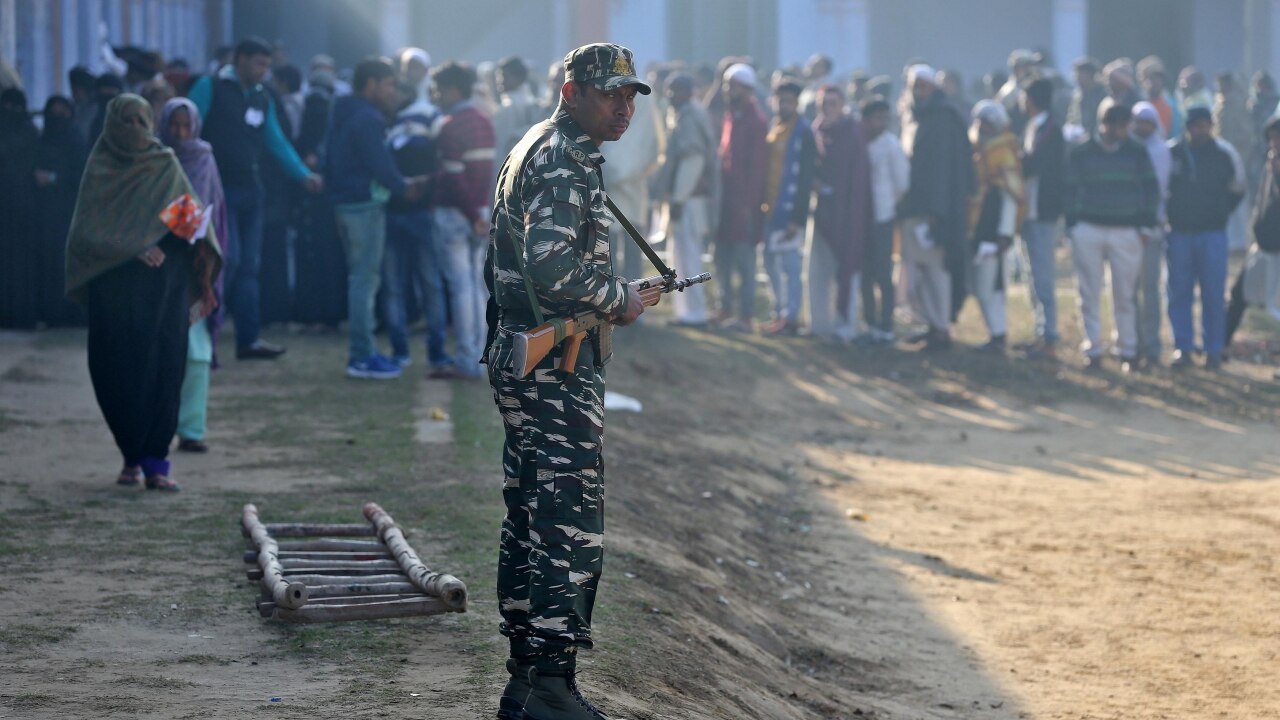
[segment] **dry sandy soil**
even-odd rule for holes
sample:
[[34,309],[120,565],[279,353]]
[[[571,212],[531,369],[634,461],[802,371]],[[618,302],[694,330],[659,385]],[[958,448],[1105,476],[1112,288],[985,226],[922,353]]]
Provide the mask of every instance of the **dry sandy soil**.
[[[609,415],[609,556],[596,619],[599,647],[584,659],[584,685],[622,718],[1280,718],[1280,578],[1280,456],[1274,367],[1234,362],[1225,374],[1085,375],[1069,367],[998,360],[963,349],[945,358],[670,329],[659,322],[625,333],[609,386],[644,401],[644,413]],[[491,587],[499,501],[496,473],[497,428],[484,386],[442,387],[411,376],[377,387],[340,380],[341,339],[297,336],[278,365],[230,364],[216,375],[210,456],[179,459],[183,494],[160,498],[112,486],[114,455],[84,371],[83,335],[71,332],[0,336],[0,558],[8,580],[0,588],[0,717],[305,717],[488,718],[504,676]],[[313,628],[284,627],[259,619],[239,561],[238,507],[254,500],[267,518],[354,521],[363,500],[376,498],[406,527],[423,557],[469,582],[474,602],[467,615]],[[452,443],[415,441],[416,422],[437,406],[453,414]]]

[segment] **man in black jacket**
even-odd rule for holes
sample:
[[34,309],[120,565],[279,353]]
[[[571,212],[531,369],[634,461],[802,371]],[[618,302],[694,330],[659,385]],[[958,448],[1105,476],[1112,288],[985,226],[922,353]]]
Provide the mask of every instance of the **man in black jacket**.
[[304,164],[280,127],[276,104],[262,82],[271,64],[271,47],[261,39],[247,38],[236,46],[233,63],[196,82],[189,94],[204,119],[203,139],[211,144],[225,192],[228,235],[228,249],[225,269],[227,305],[235,321],[237,359],[274,359],[285,350],[260,339],[260,269],[265,205],[261,166],[269,155],[288,176],[314,193],[323,190],[323,179]]
[[1220,367],[1225,335],[1225,296],[1228,256],[1226,228],[1230,216],[1243,197],[1245,177],[1239,157],[1228,143],[1213,136],[1213,118],[1208,108],[1196,107],[1188,111],[1185,136],[1171,148],[1172,162],[1169,189],[1168,217],[1171,231],[1168,240],[1168,310],[1174,336],[1175,352],[1174,367],[1189,367],[1195,346],[1192,307],[1197,284],[1201,295],[1202,342],[1208,370]]
[[969,257],[964,238],[969,196],[975,189],[975,173],[965,120],[958,115],[936,84],[936,71],[926,65],[914,65],[907,72],[913,98],[908,122],[904,120],[903,145],[910,150],[910,186],[902,202],[903,259],[911,268],[910,296],[913,308],[930,326],[927,332],[912,339],[923,341],[927,350],[944,350],[950,347],[950,325],[964,298],[966,270]]
[[1036,343],[1029,347],[1029,355],[1052,358],[1059,336],[1057,319],[1055,253],[1057,223],[1062,214],[1064,171],[1066,152],[1062,129],[1051,115],[1053,83],[1046,79],[1038,79],[1028,86],[1023,95],[1023,110],[1028,120],[1024,134],[1022,164],[1026,185],[1027,210],[1022,229],[1022,246],[1031,274],[1030,295],[1035,317]]

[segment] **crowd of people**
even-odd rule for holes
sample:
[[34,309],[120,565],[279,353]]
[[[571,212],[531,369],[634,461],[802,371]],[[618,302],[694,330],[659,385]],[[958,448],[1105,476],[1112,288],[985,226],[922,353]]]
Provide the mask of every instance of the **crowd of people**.
[[[814,335],[867,344],[895,344],[895,318],[914,320],[925,329],[902,339],[935,350],[950,346],[950,326],[969,295],[976,299],[990,334],[989,351],[1006,350],[1006,287],[1013,274],[1027,275],[1037,332],[1023,347],[1036,356],[1053,355],[1059,335],[1055,286],[1057,246],[1068,242],[1078,282],[1087,362],[1097,363],[1107,342],[1099,335],[1103,270],[1110,269],[1118,355],[1127,364],[1161,362],[1162,295],[1167,297],[1177,365],[1199,349],[1216,365],[1246,305],[1278,306],[1266,219],[1272,185],[1266,128],[1280,100],[1273,78],[1259,71],[1247,91],[1230,72],[1219,75],[1212,93],[1202,72],[1188,66],[1172,80],[1160,58],[1076,61],[1071,85],[1036,52],[1013,52],[1007,70],[984,77],[973,103],[958,73],[912,62],[895,97],[893,78],[856,72],[837,84],[823,55],[761,78],[749,58],[725,58],[717,68],[653,62],[647,76],[661,92],[639,105],[624,140],[607,149],[606,182],[611,197],[634,224],[661,241],[680,272],[691,276],[711,251],[719,293],[709,302],[700,287],[677,296],[677,323],[742,331]],[[485,289],[480,276],[496,168],[529,126],[551,114],[562,82],[558,61],[541,88],[528,64],[515,56],[476,69],[456,61],[436,67],[421,48],[341,73],[327,55],[314,57],[305,78],[281,46],[249,40],[218,52],[207,73],[195,75],[186,62],[131,48],[119,52],[121,72],[94,76],[79,66],[68,74],[73,97],[50,97],[35,128],[20,89],[4,91],[0,151],[4,158],[0,212],[7,229],[0,325],[14,329],[84,323],[85,313],[62,296],[65,242],[85,161],[103,126],[109,101],[124,91],[143,96],[158,119],[171,98],[189,98],[217,165],[227,223],[224,303],[234,320],[237,358],[274,358],[285,349],[260,337],[263,324],[290,323],[327,332],[349,322],[349,376],[393,378],[410,362],[409,326],[420,315],[427,326],[426,363],[436,377],[474,377],[482,348]],[[1226,255],[1253,237],[1262,253],[1227,296]],[[644,259],[616,225],[609,231],[620,275],[641,276]],[[757,323],[758,266],[769,279],[768,319]],[[1224,186],[1204,177],[1198,159],[1233,170]],[[1197,287],[1206,325],[1198,340],[1188,324]],[[1144,147],[1150,164],[1115,175],[1107,165],[1139,160],[1135,147]],[[374,328],[386,328],[391,352],[378,352]]]
[[[1127,370],[1165,362],[1160,333],[1166,316],[1173,332],[1172,365],[1219,365],[1247,306],[1262,306],[1280,318],[1280,124],[1276,83],[1260,71],[1247,89],[1230,72],[1217,76],[1214,91],[1194,66],[1172,78],[1159,58],[1076,61],[1071,84],[1038,53],[1019,49],[970,96],[958,73],[913,60],[895,91],[894,78],[854,72],[837,83],[830,59],[819,55],[765,78],[749,57],[726,57],[715,67],[654,61],[646,79],[658,92],[639,101],[624,137],[605,149],[604,186],[622,214],[661,246],[681,275],[693,276],[712,258],[716,294],[698,285],[674,297],[676,324],[712,330],[812,336],[865,345],[918,345],[932,352],[951,348],[951,327],[969,296],[974,296],[989,334],[984,351],[1057,358],[1060,335],[1056,282],[1061,246],[1068,245],[1079,296],[1085,367],[1100,368],[1108,346]],[[102,265],[101,231],[85,230],[90,219],[106,228],[126,217],[142,225],[115,230],[192,263],[205,255],[166,247],[146,214],[118,213],[141,199],[91,194],[95,168],[159,149],[138,139],[127,154],[112,137],[112,123],[142,125],[174,152],[186,185],[208,215],[222,273],[199,279],[211,293],[202,318],[164,351],[187,356],[178,433],[183,449],[204,450],[204,401],[223,314],[232,318],[237,360],[277,359],[286,349],[261,337],[264,325],[291,323],[320,333],[348,329],[348,378],[395,379],[412,361],[410,334],[418,317],[425,323],[425,364],[432,379],[481,377],[487,291],[483,275],[497,170],[531,125],[553,114],[564,80],[562,62],[553,63],[544,81],[518,56],[475,67],[460,61],[435,65],[427,51],[414,47],[340,71],[327,55],[312,57],[305,75],[279,46],[251,38],[219,51],[204,73],[135,48],[104,51],[114,70],[97,76],[80,66],[68,73],[72,97],[52,96],[36,114],[16,86],[0,96],[0,328],[88,324],[93,347],[96,310],[86,278],[72,278],[72,268]],[[1014,347],[1008,338],[1007,291],[1015,276],[1026,277],[1036,331]],[[608,229],[616,272],[629,279],[645,275],[644,257],[615,222]],[[1243,272],[1228,284],[1228,251],[1253,244]],[[1103,338],[1101,312],[1109,276],[1114,338]],[[130,449],[121,480],[141,466]],[[390,351],[381,351],[374,331],[385,328]],[[762,265],[767,281],[767,306],[756,278]],[[97,240],[77,244],[77,228]],[[1198,291],[1200,329],[1193,326]]]

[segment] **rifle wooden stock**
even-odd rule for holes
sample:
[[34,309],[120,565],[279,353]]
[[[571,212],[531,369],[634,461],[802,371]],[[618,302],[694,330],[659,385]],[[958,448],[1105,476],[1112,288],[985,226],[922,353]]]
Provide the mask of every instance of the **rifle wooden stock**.
[[[611,320],[595,312],[586,312],[574,317],[550,321],[529,330],[513,335],[512,369],[518,377],[525,377],[561,342],[566,343],[559,367],[564,372],[573,373],[582,342],[587,338],[587,332]],[[657,305],[665,293],[709,280],[710,274],[704,273],[696,277],[680,281],[669,280],[660,275],[630,282],[629,287],[638,292],[643,305],[649,307]],[[563,324],[563,333],[557,341],[557,324]]]

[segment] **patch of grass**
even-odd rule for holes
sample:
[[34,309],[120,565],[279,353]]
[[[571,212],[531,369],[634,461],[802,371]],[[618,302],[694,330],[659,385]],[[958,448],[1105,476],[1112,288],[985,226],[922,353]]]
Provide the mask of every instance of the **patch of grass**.
[[504,438],[501,420],[488,383],[455,383],[450,412],[454,425],[453,462],[465,468],[480,472],[500,473],[500,461]]
[[195,687],[196,683],[186,680],[146,674],[148,675],[130,675],[117,678],[116,682],[150,689],[165,690],[187,687]]
[[41,646],[60,642],[68,638],[79,629],[74,625],[56,624],[11,624],[0,627],[0,646],[4,646],[9,652],[16,652],[20,650],[29,650]]
[[33,384],[44,384],[54,382],[53,378],[35,368],[20,364],[12,367],[0,377],[0,382],[7,382]]
[[60,702],[60,698],[52,695],[41,693],[18,693],[12,696],[12,707],[16,710],[32,710],[45,708]]
[[190,664],[204,666],[227,666],[233,663],[231,659],[213,655],[205,654],[192,654],[179,657],[174,662],[178,664]]

